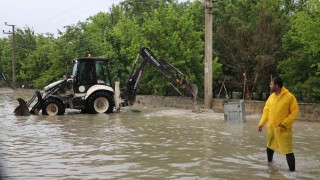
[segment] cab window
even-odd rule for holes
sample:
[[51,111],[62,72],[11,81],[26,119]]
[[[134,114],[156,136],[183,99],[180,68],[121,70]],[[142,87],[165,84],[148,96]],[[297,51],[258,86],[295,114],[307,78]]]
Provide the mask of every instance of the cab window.
[[97,61],[95,65],[96,73],[97,84],[101,84],[110,85],[109,73],[107,63],[104,61]]
[[83,61],[85,62],[80,62],[78,68],[79,73],[78,74],[79,82],[85,84],[95,84],[95,78],[94,63],[89,61]]

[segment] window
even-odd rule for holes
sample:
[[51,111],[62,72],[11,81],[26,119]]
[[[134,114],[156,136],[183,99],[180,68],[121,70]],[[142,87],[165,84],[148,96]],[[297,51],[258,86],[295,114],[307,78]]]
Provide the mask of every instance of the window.
[[85,84],[95,84],[95,79],[94,74],[95,76],[94,69],[94,62],[85,61],[81,61],[83,62],[80,62],[78,68],[79,72],[78,77],[79,82]]
[[72,72],[72,77],[76,77],[77,73],[78,62],[74,63],[74,64]]
[[96,66],[96,70],[97,84],[103,84],[110,85],[109,73],[108,73],[109,71],[108,70],[107,63],[103,61],[97,61],[95,65]]

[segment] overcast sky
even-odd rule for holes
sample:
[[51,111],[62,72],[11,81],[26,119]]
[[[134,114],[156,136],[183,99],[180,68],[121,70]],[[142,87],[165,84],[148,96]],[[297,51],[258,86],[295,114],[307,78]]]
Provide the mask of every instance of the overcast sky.
[[[63,26],[75,24],[79,21],[83,21],[87,18],[100,12],[108,12],[110,7],[114,4],[118,4],[123,0],[0,0],[0,38],[9,36],[2,33],[2,30],[8,31],[12,28],[4,25],[6,21],[9,24],[17,25],[17,27],[22,28],[28,26],[34,29],[35,33],[45,33],[47,32],[57,34],[57,29],[63,30]],[[180,2],[185,0],[177,0]]]
[[117,4],[122,0],[53,0],[0,0],[0,37],[7,37],[2,32],[2,30],[8,31],[11,30],[11,27],[5,26],[5,22],[16,25],[21,28],[27,26],[32,27],[36,33],[44,33],[48,32],[56,34],[58,29],[63,31],[63,26],[68,25],[75,24],[79,21],[83,21],[90,16],[96,14],[101,11],[106,12],[108,11],[112,4]]

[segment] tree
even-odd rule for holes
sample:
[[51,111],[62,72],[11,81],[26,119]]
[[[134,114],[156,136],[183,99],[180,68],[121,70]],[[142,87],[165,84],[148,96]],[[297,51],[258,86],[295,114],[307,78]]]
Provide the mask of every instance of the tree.
[[[26,84],[26,86],[39,88],[62,77],[66,72],[65,67],[70,65],[72,60],[81,57],[85,56],[90,52],[95,56],[109,57],[113,59],[110,66],[114,80],[121,80],[124,85],[132,64],[136,57],[141,46],[147,46],[160,58],[164,58],[185,73],[191,82],[196,82],[202,95],[203,88],[204,20],[204,16],[203,7],[197,2],[179,2],[175,0],[145,1],[126,0],[117,5],[113,5],[108,12],[102,12],[90,17],[85,21],[66,26],[59,32],[59,36],[55,37],[49,34],[35,34],[32,29],[24,28],[19,41],[24,49],[19,49],[21,59],[18,63],[19,78],[21,79],[20,84]],[[145,72],[142,80],[141,89],[144,93],[150,93],[162,95],[175,94],[168,80],[166,79],[151,65]],[[9,73],[10,57],[10,44],[4,41],[1,44],[1,53],[6,55],[0,58],[5,62],[2,67]],[[217,55],[213,64],[215,78],[221,74],[221,65],[218,61]]]
[[286,23],[282,17],[281,10],[281,2],[276,0],[256,1],[238,0],[240,1],[234,1],[222,2],[218,4],[220,11],[216,12],[216,42],[217,52],[224,67],[224,73],[230,77],[234,87],[239,90],[244,80],[244,74],[246,79],[245,84],[248,99],[252,99],[253,93],[257,88],[259,82],[265,83],[268,78],[271,74],[275,73],[274,65],[279,61],[282,48],[282,43],[281,39],[285,31]]
[[[299,98],[301,100],[306,99],[310,100],[319,101],[320,99],[320,79],[319,75],[320,51],[319,49],[320,45],[320,36],[319,38],[320,30],[320,2],[316,0],[311,0],[305,4],[304,8],[300,9],[296,14],[292,15],[292,22],[290,31],[284,36],[284,42],[283,46],[289,54],[287,59],[279,63],[278,68],[280,72],[281,76],[285,80],[286,84],[295,94],[300,95]],[[306,95],[310,93],[310,97],[306,98],[305,99]]]

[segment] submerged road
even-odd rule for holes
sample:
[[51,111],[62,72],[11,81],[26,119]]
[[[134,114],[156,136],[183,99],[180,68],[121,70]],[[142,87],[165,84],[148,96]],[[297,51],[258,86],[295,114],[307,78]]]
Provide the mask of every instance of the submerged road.
[[163,108],[157,109],[142,107],[132,107],[125,109],[119,114],[108,114],[86,115],[73,111],[69,111],[63,116],[42,116],[16,117],[12,112],[18,104],[16,97],[30,98],[32,94],[16,94],[9,91],[1,91],[0,96],[0,160],[2,174],[7,179],[107,179],[111,178],[120,179],[239,179],[286,179],[292,177],[299,179],[318,179],[320,175],[320,123],[296,122],[294,126],[294,142],[297,172],[289,173],[285,157],[276,152],[273,163],[267,164],[265,152],[265,132],[257,133],[258,116],[248,117],[246,124],[230,124],[224,123],[222,114],[208,113],[195,114],[188,110]]

